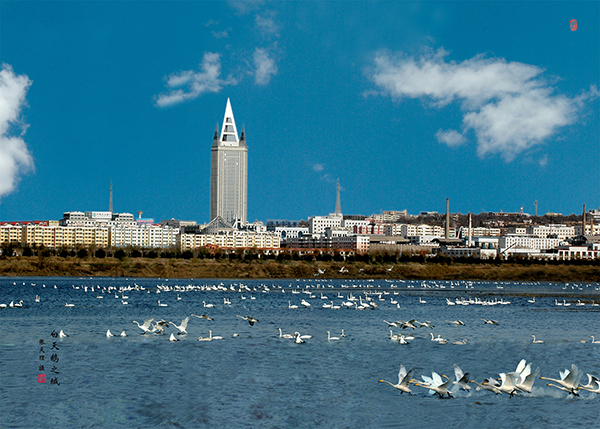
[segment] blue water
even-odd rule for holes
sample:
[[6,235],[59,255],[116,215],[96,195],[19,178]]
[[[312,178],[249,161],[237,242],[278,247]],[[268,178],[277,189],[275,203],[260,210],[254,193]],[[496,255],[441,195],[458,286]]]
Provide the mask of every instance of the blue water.
[[[178,279],[68,278],[0,278],[0,303],[23,302],[23,308],[0,308],[0,428],[316,428],[427,428],[431,427],[522,428],[539,427],[552,428],[599,427],[600,395],[584,392],[576,399],[538,379],[532,393],[512,398],[484,391],[458,392],[450,399],[440,399],[413,385],[411,397],[378,380],[396,381],[400,363],[415,370],[414,379],[435,372],[453,377],[453,363],[478,381],[514,370],[522,358],[540,367],[542,377],[559,378],[559,372],[575,364],[585,373],[600,375],[600,344],[591,344],[591,334],[600,340],[600,305],[600,284],[581,284],[326,280],[234,281]],[[178,330],[170,326],[165,335],[145,334],[131,321],[151,318],[179,322],[191,314],[208,314],[214,321],[192,318],[180,342],[169,342],[169,334]],[[399,320],[431,321],[436,327],[401,331],[416,336],[407,346],[390,340],[387,323]],[[324,302],[339,305],[351,295],[378,304],[374,310],[323,309]],[[280,337],[277,328],[288,334],[312,335],[303,345]],[[447,299],[493,302],[497,305],[447,305]],[[448,345],[432,343],[430,333],[449,339]],[[210,334],[224,339],[200,343],[196,338]],[[253,316],[260,321],[253,326],[235,315]],[[339,338],[343,328],[347,337],[328,343],[327,331]],[[105,337],[108,329],[116,335],[125,329],[127,337]],[[69,338],[54,338],[50,335],[63,329]],[[498,320],[499,326],[485,325],[481,318]],[[457,327],[445,321],[458,319],[466,324]],[[532,334],[546,343],[532,345]],[[40,356],[45,354],[44,371],[39,370]],[[46,374],[46,383],[38,383],[38,374]],[[464,338],[469,339],[466,345],[451,344]],[[307,309],[301,305],[302,298],[312,304]],[[202,302],[213,304],[214,308],[204,308]],[[288,309],[288,301],[300,308]],[[47,361],[53,353],[58,361]]]

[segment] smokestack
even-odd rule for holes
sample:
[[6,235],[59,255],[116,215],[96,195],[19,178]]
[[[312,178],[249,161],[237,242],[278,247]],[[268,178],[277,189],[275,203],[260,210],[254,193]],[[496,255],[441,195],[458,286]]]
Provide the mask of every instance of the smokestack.
[[113,195],[112,182],[110,185],[110,191],[109,208],[109,212],[113,213]]
[[445,234],[445,238],[447,239],[451,238],[449,236],[449,223],[450,219],[449,214],[449,198],[447,198],[446,201],[446,217]]
[[583,209],[582,224],[583,228],[582,229],[582,235],[585,235],[586,225],[586,204],[583,204]]
[[469,220],[468,239],[468,247],[471,247],[472,245],[472,215],[470,211],[469,213]]
[[538,214],[538,202],[537,199],[534,203],[535,207],[535,215],[537,218]]
[[336,201],[335,214],[338,216],[342,216],[341,208],[340,189],[339,179],[337,180],[336,193]]

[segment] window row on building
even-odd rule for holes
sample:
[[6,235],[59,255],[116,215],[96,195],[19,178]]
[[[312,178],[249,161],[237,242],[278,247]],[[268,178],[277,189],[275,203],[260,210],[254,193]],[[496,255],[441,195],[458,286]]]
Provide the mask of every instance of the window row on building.
[[316,249],[351,250],[360,253],[364,253],[368,252],[370,239],[368,235],[344,235],[332,233],[327,234],[310,234],[296,238],[289,238],[285,241],[288,248],[299,249]]
[[215,246],[225,248],[281,248],[281,238],[279,234],[273,233],[254,233],[226,232],[228,233],[208,234],[204,234],[182,233],[177,236],[177,244],[181,251],[185,251],[207,246]]
[[71,247],[76,245],[103,247],[113,246],[122,247],[126,246],[166,248],[176,245],[179,229],[154,225],[128,225],[98,226],[74,226],[44,225],[36,223],[14,224],[0,224],[0,243],[19,243],[24,246],[43,246],[49,248]]

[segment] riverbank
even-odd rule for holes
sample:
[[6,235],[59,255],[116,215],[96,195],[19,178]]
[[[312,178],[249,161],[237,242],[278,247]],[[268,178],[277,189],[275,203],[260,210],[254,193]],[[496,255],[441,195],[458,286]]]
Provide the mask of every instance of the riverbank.
[[248,279],[299,278],[314,278],[319,269],[325,272],[318,277],[327,278],[356,278],[430,280],[478,280],[501,281],[539,281],[570,282],[575,281],[596,282],[600,281],[600,267],[596,265],[525,265],[519,264],[419,263],[415,262],[391,264],[370,264],[362,262],[322,262],[255,260],[246,262],[208,259],[170,259],[126,258],[122,260],[114,258],[11,257],[0,259],[0,275],[12,277],[21,276],[69,276],[144,277],[179,278],[244,278]]

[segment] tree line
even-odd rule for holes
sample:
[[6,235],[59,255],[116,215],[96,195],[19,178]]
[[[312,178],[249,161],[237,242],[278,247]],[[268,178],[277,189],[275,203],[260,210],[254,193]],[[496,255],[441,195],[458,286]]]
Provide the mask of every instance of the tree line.
[[600,260],[575,259],[567,260],[550,260],[517,256],[484,259],[473,257],[448,257],[440,255],[432,255],[422,251],[418,253],[412,253],[388,250],[374,250],[364,253],[345,252],[337,250],[312,250],[283,249],[276,251],[269,249],[247,248],[226,249],[215,247],[202,247],[191,250],[182,251],[174,247],[168,248],[115,247],[99,248],[95,246],[77,246],[66,248],[50,248],[43,246],[29,246],[18,243],[3,243],[0,247],[0,258],[6,258],[11,256],[38,257],[42,258],[49,257],[76,258],[82,259],[91,258],[115,258],[121,260],[130,258],[169,259],[187,259],[248,262],[255,261],[276,261],[280,262],[293,261],[316,262],[360,262],[368,264],[382,265],[400,263],[425,263],[450,265],[455,264],[490,264],[499,265],[508,264],[531,265],[593,265],[600,266]]

